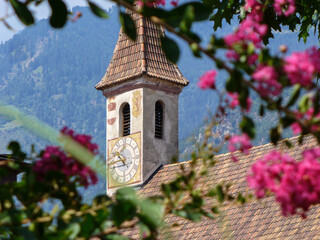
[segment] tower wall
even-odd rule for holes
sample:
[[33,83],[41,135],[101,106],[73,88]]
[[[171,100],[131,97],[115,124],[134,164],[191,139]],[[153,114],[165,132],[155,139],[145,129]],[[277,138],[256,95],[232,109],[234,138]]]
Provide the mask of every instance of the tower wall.
[[[183,87],[173,83],[167,83],[160,79],[142,76],[129,82],[111,87],[104,90],[104,94],[107,98],[107,133],[106,137],[107,143],[106,156],[110,158],[111,151],[108,147],[113,148],[113,142],[117,139],[123,138],[122,123],[122,109],[127,102],[130,106],[130,135],[139,133],[141,141],[140,149],[141,169],[140,174],[141,180],[130,185],[136,186],[140,185],[147,181],[152,174],[162,165],[170,164],[173,157],[178,157],[178,151],[179,147],[178,138],[178,107],[179,95]],[[162,134],[162,138],[155,138],[155,124],[156,102],[160,101],[163,109]],[[116,189],[113,184],[107,191],[110,196]]]
[[[172,157],[177,157],[179,148],[178,143],[178,94],[172,94],[162,91],[145,88],[143,90],[143,144],[144,142],[143,153],[144,158],[143,162],[144,166],[143,171],[143,180],[146,181],[160,165],[165,165],[171,162]],[[160,100],[163,105],[163,139],[155,138],[155,103]]]

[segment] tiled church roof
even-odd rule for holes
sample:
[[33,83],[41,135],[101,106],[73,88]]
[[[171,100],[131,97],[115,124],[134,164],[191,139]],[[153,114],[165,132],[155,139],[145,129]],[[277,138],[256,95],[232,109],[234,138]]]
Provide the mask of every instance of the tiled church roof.
[[[200,222],[196,223],[173,216],[169,216],[165,219],[168,227],[175,223],[176,226],[161,231],[161,238],[180,239],[320,239],[320,211],[319,207],[313,207],[308,214],[307,219],[303,219],[299,216],[282,217],[279,205],[272,196],[259,200],[251,200],[244,205],[234,204],[227,204],[220,209],[221,211],[215,220],[205,218]],[[220,182],[229,182],[233,184],[232,191],[237,192],[248,192],[248,188],[246,182],[246,175],[249,168],[257,159],[275,148],[272,144],[265,145],[252,148],[249,156],[239,156],[239,162],[235,163],[230,159],[230,154],[225,154],[216,156],[217,164],[209,169],[210,174],[203,179],[204,186],[211,187]],[[150,196],[159,195],[161,184],[173,180],[180,169],[180,165],[183,164],[188,168],[188,161],[183,163],[164,166],[139,192],[143,196]],[[277,146],[277,149],[288,153],[297,160],[301,160],[301,151],[317,146],[317,142],[309,136],[304,139],[303,145],[298,145],[297,137],[290,139],[295,147],[288,149],[284,143]],[[139,238],[139,233],[135,230],[124,233],[133,238]],[[213,204],[212,200],[207,200],[208,210]]]
[[113,55],[112,59],[102,80],[96,85],[96,89],[101,90],[106,87],[130,79],[146,74],[147,76],[154,77],[186,86],[188,82],[179,71],[177,66],[169,61],[162,50],[160,43],[160,36],[165,34],[164,33],[163,29],[153,23],[149,20],[136,13],[130,13],[131,16],[135,23],[137,31],[137,38],[135,42],[128,38],[126,34],[124,33],[123,28],[121,28],[116,46]]

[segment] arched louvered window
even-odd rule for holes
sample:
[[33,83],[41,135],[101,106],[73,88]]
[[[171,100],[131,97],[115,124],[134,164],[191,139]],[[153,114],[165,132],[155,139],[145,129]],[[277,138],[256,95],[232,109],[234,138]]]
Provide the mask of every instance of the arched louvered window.
[[127,103],[126,103],[123,108],[122,113],[123,132],[123,136],[131,135],[130,134],[130,105]]
[[159,138],[162,139],[163,137],[163,122],[164,118],[163,113],[163,104],[159,101],[157,101],[155,105],[155,138]]

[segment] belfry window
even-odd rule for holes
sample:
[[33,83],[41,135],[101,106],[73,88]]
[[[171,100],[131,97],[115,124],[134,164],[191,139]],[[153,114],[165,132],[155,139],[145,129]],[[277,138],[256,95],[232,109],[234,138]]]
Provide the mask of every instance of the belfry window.
[[130,105],[127,103],[126,103],[123,108],[122,113],[123,132],[123,136],[131,135],[130,134]]
[[155,105],[155,138],[159,138],[162,139],[163,137],[163,104],[159,101],[157,101]]

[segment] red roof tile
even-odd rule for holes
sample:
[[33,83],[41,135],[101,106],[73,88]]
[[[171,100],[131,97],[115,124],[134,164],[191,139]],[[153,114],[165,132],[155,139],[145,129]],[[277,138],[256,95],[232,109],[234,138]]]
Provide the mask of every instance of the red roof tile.
[[[270,196],[260,200],[252,200],[244,205],[227,204],[220,208],[220,212],[215,220],[203,218],[201,222],[196,223],[171,215],[166,218],[167,227],[177,222],[177,227],[169,227],[165,230],[162,230],[159,238],[166,238],[166,234],[172,239],[278,239],[320,239],[320,209],[314,206],[308,214],[307,219],[303,219],[299,216],[283,217],[279,205],[275,201],[274,197]],[[233,192],[248,192],[248,188],[246,182],[246,175],[249,167],[259,158],[263,155],[275,149],[272,144],[265,145],[252,148],[249,156],[244,156],[239,154],[239,162],[235,163],[230,159],[230,154],[223,154],[215,157],[217,162],[215,166],[209,168],[210,174],[203,180],[208,186],[212,186],[220,182],[229,182],[233,184],[232,189]],[[180,165],[183,164],[188,168],[188,161],[183,163],[167,165],[162,168],[138,193],[143,196],[152,196],[159,195],[161,184],[173,180],[180,169]],[[300,160],[302,151],[317,146],[317,142],[312,136],[306,136],[302,145],[298,145],[298,138],[295,137],[289,140],[294,144],[294,148],[288,149],[284,143],[279,144],[276,148]],[[137,229],[129,231],[122,232],[132,238],[140,238]],[[213,205],[212,200],[207,200],[208,210]]]

